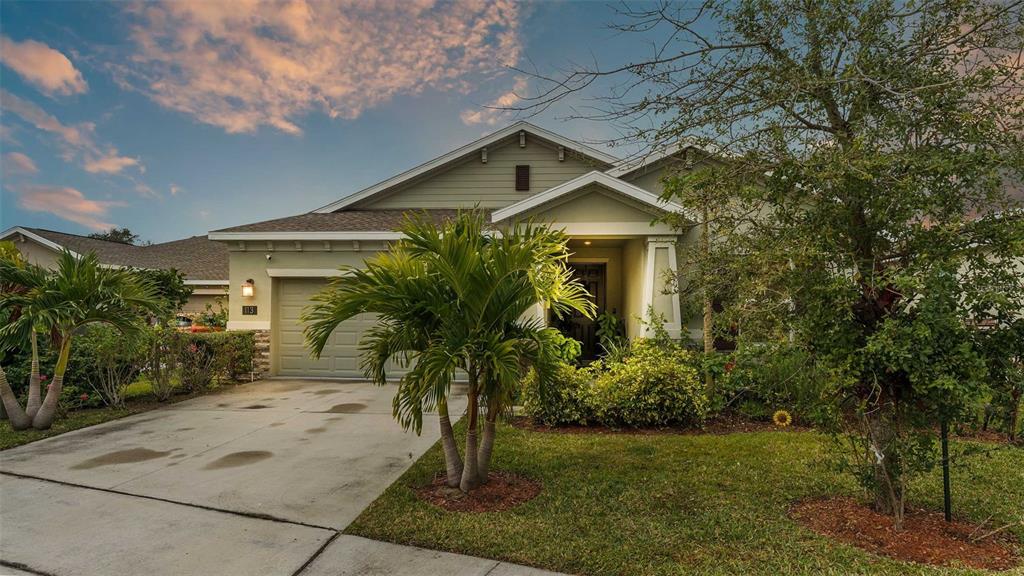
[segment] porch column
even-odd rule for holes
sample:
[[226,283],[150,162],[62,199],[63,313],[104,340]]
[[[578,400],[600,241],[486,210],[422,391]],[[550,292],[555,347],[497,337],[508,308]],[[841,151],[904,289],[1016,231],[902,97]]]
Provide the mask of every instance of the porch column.
[[646,261],[644,271],[643,307],[642,314],[647,324],[644,328],[644,337],[654,336],[649,323],[651,319],[649,313],[653,307],[654,312],[663,316],[665,320],[665,327],[672,338],[679,339],[681,332],[680,301],[678,292],[673,289],[672,294],[666,294],[670,279],[678,273],[676,246],[676,238],[671,236],[648,236],[646,246]]

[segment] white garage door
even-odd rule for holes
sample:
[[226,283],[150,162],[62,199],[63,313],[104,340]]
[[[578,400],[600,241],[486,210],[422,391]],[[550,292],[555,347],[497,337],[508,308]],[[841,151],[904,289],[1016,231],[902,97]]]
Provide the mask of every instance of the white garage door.
[[[277,328],[276,351],[278,375],[289,376],[363,378],[359,356],[359,342],[363,332],[374,325],[374,317],[368,314],[358,316],[341,324],[332,334],[319,359],[313,360],[305,344],[302,324],[299,319],[303,310],[310,302],[311,297],[327,285],[327,281],[322,279],[280,279],[277,295],[277,311],[275,322]],[[397,366],[392,366],[388,374],[398,376],[400,372]]]

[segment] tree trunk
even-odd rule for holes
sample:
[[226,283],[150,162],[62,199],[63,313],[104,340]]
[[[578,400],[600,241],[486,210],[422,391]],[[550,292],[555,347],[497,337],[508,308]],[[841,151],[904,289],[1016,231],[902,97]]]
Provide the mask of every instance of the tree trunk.
[[31,372],[30,376],[27,401],[25,411],[30,420],[34,417],[41,406],[40,375],[40,368],[37,337],[36,331],[31,330],[31,351],[32,355],[31,364]]
[[880,403],[866,414],[866,421],[874,475],[874,508],[879,512],[893,517],[895,528],[901,531],[904,517],[904,491],[896,447],[897,433],[892,404]]
[[467,432],[466,437],[464,466],[459,488],[465,493],[477,487],[479,483],[478,470],[478,444],[477,440],[478,432],[478,415],[479,411],[477,379],[475,370],[471,369],[468,395],[467,418]]
[[483,432],[478,460],[478,473],[481,484],[486,484],[488,480],[489,466],[491,459],[496,432],[496,422],[499,411],[492,404],[488,409],[483,428]]
[[0,366],[0,396],[13,430],[23,430],[31,427],[31,420],[22,408],[8,382],[6,372]]
[[1021,397],[1024,392],[1019,391],[1011,393],[1011,402],[1009,408],[1009,419],[1008,439],[1010,443],[1015,443],[1017,440],[1017,434],[1020,424],[1020,413]]
[[32,420],[32,426],[37,429],[44,430],[51,427],[56,416],[62,390],[62,385],[67,366],[71,342],[71,334],[65,334],[62,339],[59,357],[46,395],[39,409]]
[[[713,321],[713,304],[708,286],[709,280],[707,270],[708,262],[710,258],[710,251],[709,210],[705,201],[703,216],[701,238],[701,257],[702,262],[701,279],[703,302],[703,340],[705,356],[708,356],[714,352]],[[709,365],[705,370],[705,382],[706,394],[710,400],[714,390],[714,377]]]
[[438,405],[438,409],[442,444],[446,467],[447,486],[455,488],[460,486],[463,464],[461,457],[458,450],[450,418],[446,399],[442,399]]

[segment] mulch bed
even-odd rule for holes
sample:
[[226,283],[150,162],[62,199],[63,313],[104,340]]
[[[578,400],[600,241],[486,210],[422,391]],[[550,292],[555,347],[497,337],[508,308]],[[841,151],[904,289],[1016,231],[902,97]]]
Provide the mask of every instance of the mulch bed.
[[447,487],[445,474],[436,475],[431,484],[414,490],[418,497],[425,501],[448,511],[467,512],[491,512],[507,510],[535,498],[542,491],[542,484],[537,481],[511,473],[498,471],[489,474],[487,483],[467,494],[456,488]]
[[[950,436],[966,440],[971,440],[981,442],[1012,445],[1009,441],[1007,433],[991,430],[972,430],[968,429],[957,432]],[[1024,445],[1024,438],[1018,438],[1017,445]]]
[[896,531],[890,518],[849,497],[824,498],[800,501],[791,508],[791,516],[802,524],[817,532],[877,554],[888,556],[900,560],[939,566],[961,565],[979,569],[1004,570],[1014,567],[1021,561],[1013,537],[1005,531],[975,542],[971,538],[982,536],[999,527],[988,525],[982,527],[965,521],[945,522],[942,512],[922,510],[907,510],[903,531]]
[[650,428],[614,428],[598,425],[585,426],[576,424],[570,425],[549,426],[535,422],[526,416],[520,416],[513,419],[511,423],[514,427],[531,431],[552,433],[575,434],[616,434],[639,435],[666,434],[708,434],[719,435],[739,433],[785,431],[805,431],[811,429],[802,426],[792,425],[785,427],[777,426],[771,422],[757,421],[735,416],[723,416],[705,423],[702,428],[680,427]]

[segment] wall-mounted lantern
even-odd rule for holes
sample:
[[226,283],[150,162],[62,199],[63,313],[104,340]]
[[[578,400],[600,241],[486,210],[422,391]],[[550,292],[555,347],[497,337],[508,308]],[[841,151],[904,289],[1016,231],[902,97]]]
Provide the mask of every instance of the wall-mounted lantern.
[[254,297],[254,281],[251,279],[247,279],[241,286],[241,295],[244,297]]

